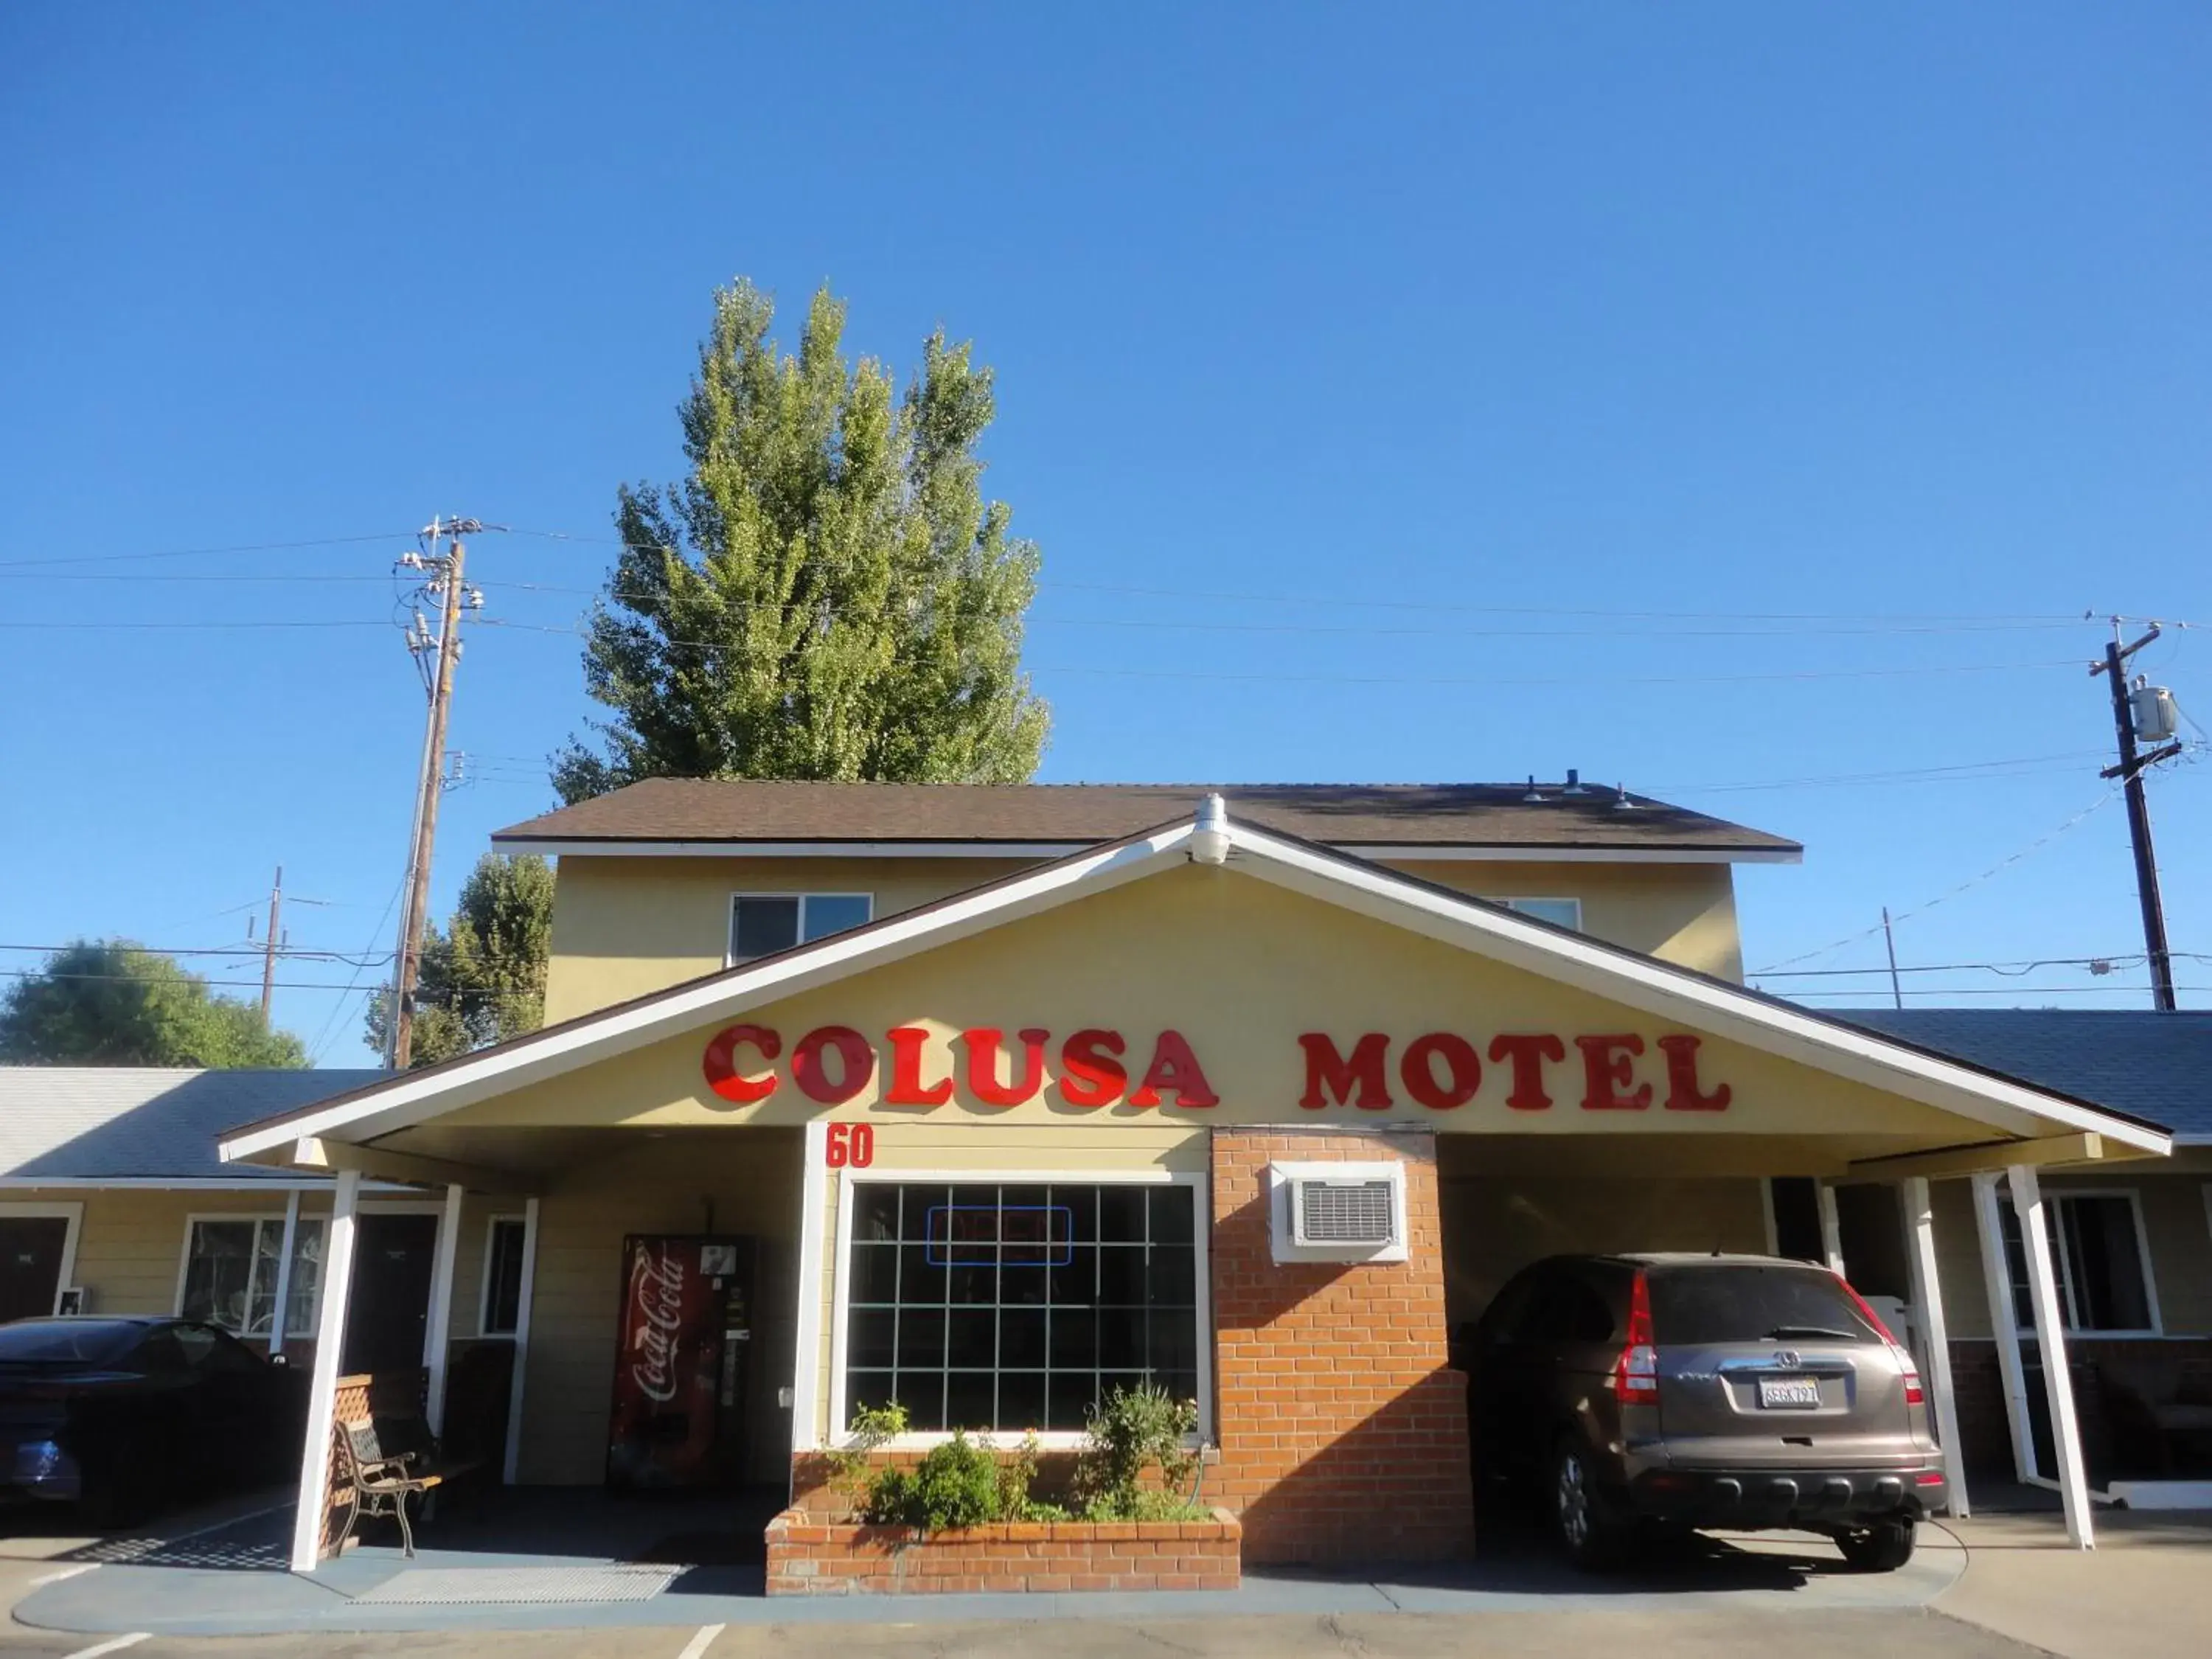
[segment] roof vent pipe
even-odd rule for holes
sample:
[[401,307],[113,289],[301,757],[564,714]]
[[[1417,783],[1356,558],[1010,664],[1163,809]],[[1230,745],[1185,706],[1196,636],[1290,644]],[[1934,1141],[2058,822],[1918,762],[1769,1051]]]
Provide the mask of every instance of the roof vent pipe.
[[1592,793],[1580,782],[1578,769],[1570,768],[1566,773],[1566,785],[1563,793],[1568,796],[1583,796]]
[[1219,793],[1208,793],[1198,808],[1189,846],[1190,857],[1194,862],[1218,866],[1224,863],[1231,846],[1224,801]]

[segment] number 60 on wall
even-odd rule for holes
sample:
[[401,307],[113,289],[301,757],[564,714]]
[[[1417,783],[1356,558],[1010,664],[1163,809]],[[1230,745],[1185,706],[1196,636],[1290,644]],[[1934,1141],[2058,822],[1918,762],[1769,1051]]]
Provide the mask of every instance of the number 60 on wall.
[[838,1121],[827,1124],[824,1159],[825,1165],[832,1169],[846,1167],[867,1168],[873,1163],[874,1135],[872,1126],[864,1122],[850,1123]]

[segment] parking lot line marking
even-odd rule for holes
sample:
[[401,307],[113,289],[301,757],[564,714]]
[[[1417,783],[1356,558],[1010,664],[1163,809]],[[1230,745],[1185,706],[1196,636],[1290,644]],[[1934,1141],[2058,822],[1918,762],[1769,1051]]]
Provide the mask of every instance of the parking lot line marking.
[[[678,1655],[678,1659],[701,1659],[713,1642],[717,1638],[726,1627],[724,1624],[714,1624],[702,1626],[694,1635]],[[89,1659],[89,1656],[72,1656],[72,1659]]]
[[75,1565],[32,1578],[29,1582],[32,1586],[36,1587],[60,1582],[94,1570],[102,1564],[95,1562]]
[[136,1632],[121,1636],[80,1650],[67,1656],[67,1659],[94,1659],[124,1650],[149,1638],[151,1632]]

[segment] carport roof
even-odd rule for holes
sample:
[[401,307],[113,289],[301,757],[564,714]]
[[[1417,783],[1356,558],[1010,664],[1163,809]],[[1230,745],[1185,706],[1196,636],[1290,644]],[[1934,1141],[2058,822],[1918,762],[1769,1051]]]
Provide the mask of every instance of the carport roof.
[[1841,1016],[1871,1030],[2004,1073],[2053,1091],[2170,1127],[2179,1145],[2212,1145],[2212,1011],[2156,1012],[2133,1010],[1932,1008],[1838,1010]]
[[15,1186],[112,1182],[216,1182],[236,1186],[297,1174],[220,1160],[216,1148],[220,1136],[242,1125],[361,1088],[386,1074],[368,1070],[228,1070],[193,1068],[0,1066],[0,1180]]

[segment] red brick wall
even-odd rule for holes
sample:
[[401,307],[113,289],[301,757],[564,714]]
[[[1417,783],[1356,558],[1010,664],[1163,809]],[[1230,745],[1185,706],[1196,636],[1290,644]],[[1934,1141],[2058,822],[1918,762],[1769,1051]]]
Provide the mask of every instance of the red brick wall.
[[826,1524],[795,1508],[778,1515],[767,1529],[767,1592],[769,1595],[1236,1589],[1240,1582],[1238,1522],[1224,1510],[1203,1522],[1012,1523],[950,1529],[925,1536],[912,1528]]
[[[1464,1376],[1446,1365],[1447,1330],[1433,1136],[1215,1128],[1211,1133],[1213,1217],[1211,1253],[1220,1465],[1207,1471],[1205,1495],[1241,1516],[1246,1559],[1257,1563],[1440,1559],[1472,1552],[1474,1527]],[[1405,1164],[1409,1260],[1386,1263],[1274,1263],[1272,1254],[1267,1168],[1270,1162],[1385,1161]]]

